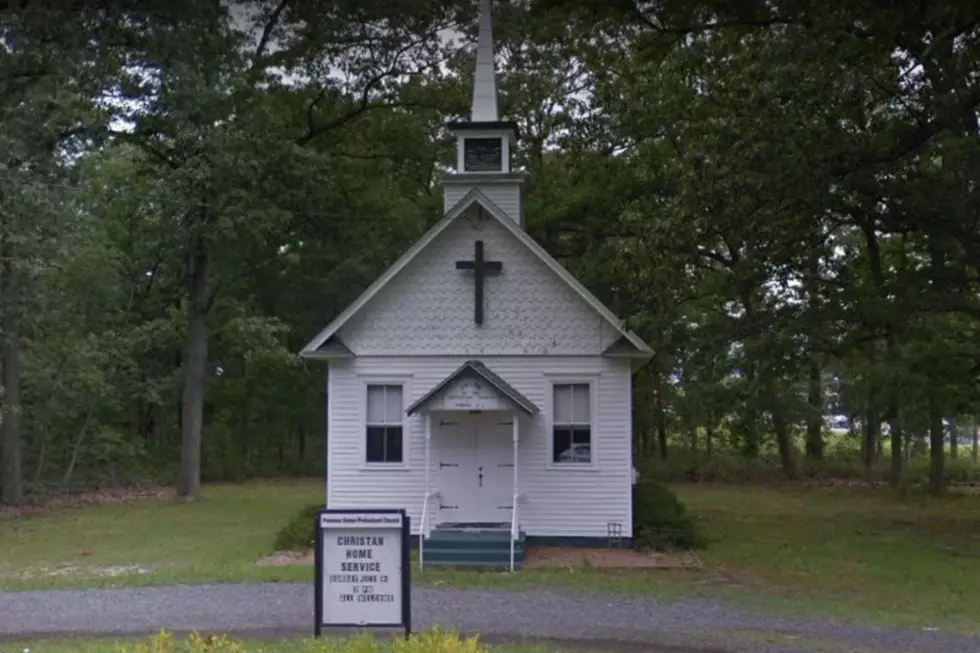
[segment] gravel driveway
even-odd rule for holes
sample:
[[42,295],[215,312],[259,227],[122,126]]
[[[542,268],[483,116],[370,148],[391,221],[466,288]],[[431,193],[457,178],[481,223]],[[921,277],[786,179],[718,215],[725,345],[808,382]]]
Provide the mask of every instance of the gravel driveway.
[[[658,647],[674,650],[767,653],[834,652],[945,653],[980,653],[980,638],[933,631],[888,629],[834,622],[769,617],[738,609],[720,600],[701,598],[669,602],[608,594],[568,595],[556,592],[417,587],[412,592],[413,623],[416,629],[438,624],[468,633],[480,633],[489,641],[522,637],[557,639],[604,650],[633,650],[651,653]],[[240,634],[311,634],[313,594],[310,584],[269,583],[265,584],[156,587],[101,590],[53,590],[0,593],[0,636],[7,639],[72,634],[143,634],[163,628],[176,631],[234,632]]]

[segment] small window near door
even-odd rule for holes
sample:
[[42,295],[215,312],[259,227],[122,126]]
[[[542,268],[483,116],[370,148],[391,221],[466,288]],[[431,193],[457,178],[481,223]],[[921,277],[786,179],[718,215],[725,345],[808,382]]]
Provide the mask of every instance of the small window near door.
[[586,383],[579,384],[557,384],[553,386],[553,462],[563,464],[592,463],[592,434],[590,385]]
[[367,390],[366,459],[367,463],[401,463],[403,459],[403,427],[402,404],[402,387],[398,385],[368,385]]

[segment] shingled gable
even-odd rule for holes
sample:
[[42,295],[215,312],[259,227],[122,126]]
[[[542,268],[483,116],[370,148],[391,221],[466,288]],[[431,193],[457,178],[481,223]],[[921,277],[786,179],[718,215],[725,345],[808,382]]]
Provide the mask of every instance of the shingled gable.
[[300,356],[309,359],[328,359],[340,356],[351,356],[350,352],[333,336],[396,276],[434,241],[444,230],[473,205],[477,204],[485,210],[485,214],[494,219],[535,255],[622,335],[616,346],[603,355],[647,359],[653,356],[653,350],[634,333],[625,329],[619,319],[542,247],[478,189],[472,189],[465,195],[425,234],[394,263],[347,308],[300,351]]
[[406,414],[412,415],[419,411],[451,383],[457,379],[467,376],[480,378],[485,381],[499,393],[528,416],[536,414],[539,410],[535,404],[478,360],[467,361],[415,402],[406,410]]

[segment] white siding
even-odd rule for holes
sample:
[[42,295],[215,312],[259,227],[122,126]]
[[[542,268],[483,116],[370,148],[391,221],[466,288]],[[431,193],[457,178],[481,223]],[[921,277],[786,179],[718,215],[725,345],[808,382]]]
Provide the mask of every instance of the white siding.
[[[597,355],[620,337],[616,330],[534,254],[490,217],[477,224],[462,215],[368,302],[338,333],[339,339],[357,355],[463,355],[476,358],[493,355]],[[483,326],[474,325],[474,282],[472,273],[455,269],[455,261],[474,259],[474,241],[483,240],[486,260],[502,261],[502,271],[486,276]]]
[[[530,536],[606,537],[608,522],[621,522],[625,537],[631,537],[631,378],[629,362],[593,356],[506,356],[481,358],[486,365],[543,410],[532,419],[522,419],[519,449],[520,488],[529,501],[521,507],[521,526]],[[407,466],[396,469],[364,468],[365,380],[404,378],[406,407],[454,371],[468,357],[358,357],[331,362],[329,376],[328,506],[337,508],[388,507],[407,509],[412,521],[413,533],[418,528],[425,485],[424,417],[407,418],[405,451]],[[552,374],[594,378],[596,393],[593,443],[597,466],[586,469],[557,468],[550,465],[549,415]]]
[[462,184],[444,183],[444,211],[448,212],[469,192],[474,189],[478,189],[496,206],[519,225],[523,227],[523,189],[520,181],[488,181],[483,183],[477,182],[469,182]]

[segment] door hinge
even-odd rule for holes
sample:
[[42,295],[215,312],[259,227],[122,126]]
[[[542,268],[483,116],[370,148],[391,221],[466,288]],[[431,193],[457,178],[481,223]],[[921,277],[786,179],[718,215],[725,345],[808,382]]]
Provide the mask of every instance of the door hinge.
[[458,509],[458,506],[454,505],[449,505],[441,504],[440,502],[439,509],[441,510],[454,509]]
[[453,463],[444,463],[440,461],[439,463],[439,467],[440,469],[444,467],[457,467],[460,465]]
[[497,506],[498,509],[506,509],[510,510],[514,508],[513,507],[512,505],[505,505],[501,506]]
[[513,421],[509,421],[507,422],[498,422],[498,425],[504,425],[511,426],[513,425]]
[[439,421],[439,426],[456,425],[460,424],[457,422],[442,420]]
[[506,463],[504,464],[498,464],[498,468],[499,467],[511,468],[514,467],[513,463]]

